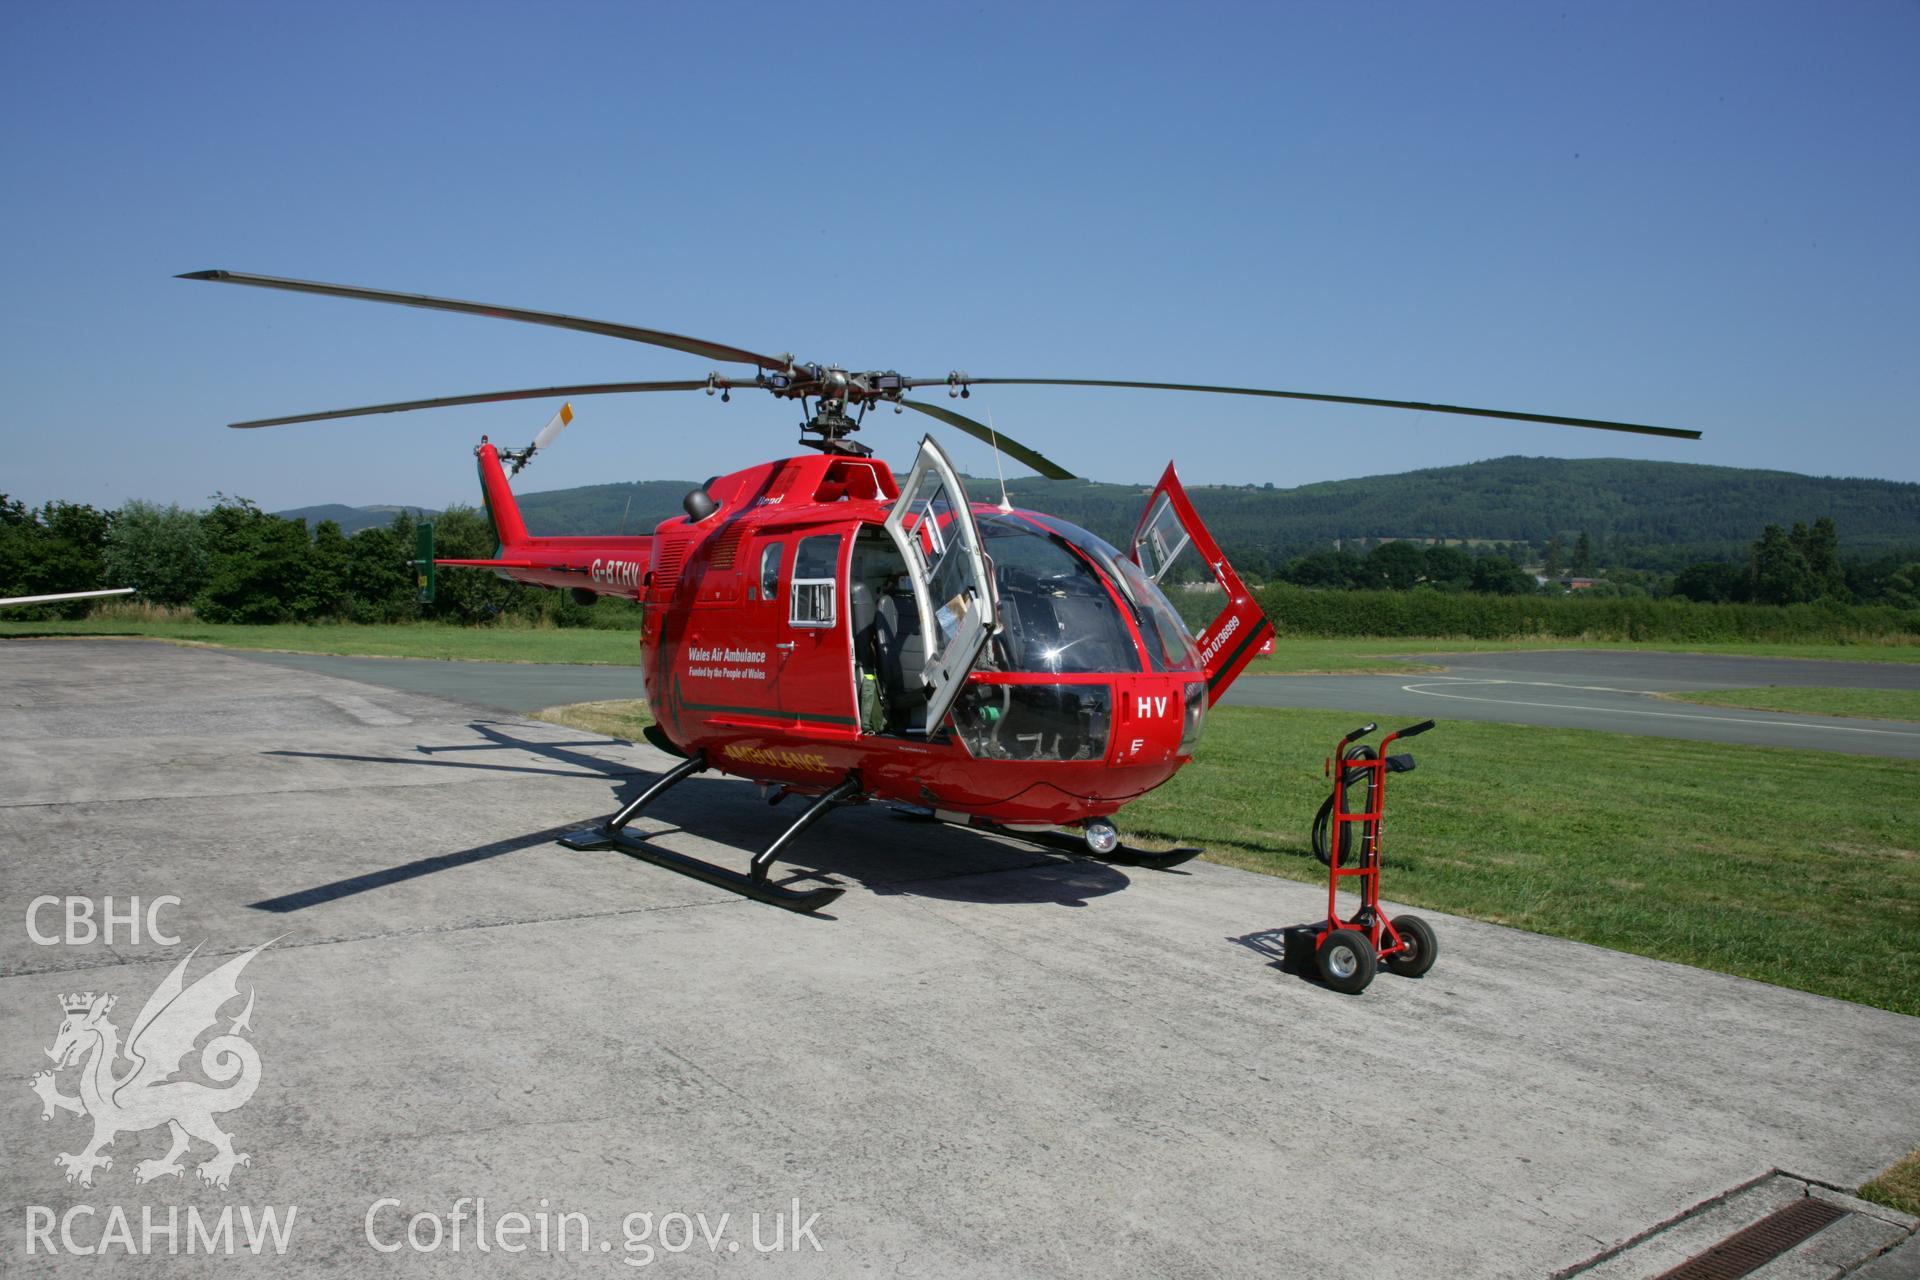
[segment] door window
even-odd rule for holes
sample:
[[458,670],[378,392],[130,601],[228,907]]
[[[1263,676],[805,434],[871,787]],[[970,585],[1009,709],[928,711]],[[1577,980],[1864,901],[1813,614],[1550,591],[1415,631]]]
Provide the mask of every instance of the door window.
[[925,727],[929,733],[938,727],[993,633],[1000,629],[998,610],[978,528],[957,473],[931,436],[924,438],[914,466],[885,525],[906,562],[927,647],[918,678],[927,692]]
[[[1132,562],[1122,573],[1123,588],[1150,615],[1156,635],[1148,636],[1150,654],[1156,646],[1168,655],[1183,648],[1206,676],[1210,701],[1217,701],[1274,629],[1201,522],[1170,463],[1132,535]],[[1192,648],[1180,644],[1182,630],[1191,633]]]
[[838,534],[809,537],[801,540],[796,551],[790,597],[790,621],[792,625],[806,627],[831,627],[836,619],[837,560],[841,538]]

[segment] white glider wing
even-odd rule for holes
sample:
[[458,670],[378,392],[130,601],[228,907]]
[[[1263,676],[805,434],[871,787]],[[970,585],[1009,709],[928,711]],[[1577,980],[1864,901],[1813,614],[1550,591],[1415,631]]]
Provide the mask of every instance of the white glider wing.
[[90,591],[5,598],[0,598],[0,607],[28,605],[59,602],[78,599],[125,595],[133,593],[134,588],[118,588]]

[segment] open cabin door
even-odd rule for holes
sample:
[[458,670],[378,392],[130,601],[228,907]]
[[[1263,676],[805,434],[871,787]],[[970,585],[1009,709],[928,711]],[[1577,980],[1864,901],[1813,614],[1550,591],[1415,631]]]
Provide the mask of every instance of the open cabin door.
[[1163,590],[1195,638],[1209,691],[1209,705],[1214,704],[1275,631],[1198,516],[1169,462],[1132,537],[1131,554],[1137,565]]
[[907,563],[927,652],[921,678],[927,693],[926,732],[935,733],[999,624],[997,600],[978,528],[956,471],[930,435],[923,439],[915,463],[885,526]]

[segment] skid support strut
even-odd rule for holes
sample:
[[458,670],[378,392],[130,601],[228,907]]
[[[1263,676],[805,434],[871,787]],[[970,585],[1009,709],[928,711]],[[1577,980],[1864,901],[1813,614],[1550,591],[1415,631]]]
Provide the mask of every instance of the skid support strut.
[[599,827],[582,829],[562,836],[559,841],[568,847],[580,850],[612,848],[622,829],[650,803],[688,777],[705,771],[708,767],[703,753],[696,753],[673,768]]
[[651,845],[624,830],[627,824],[653,801],[680,782],[709,768],[703,753],[698,753],[676,766],[603,824],[570,832],[558,838],[561,845],[578,850],[617,849],[624,854],[759,901],[798,912],[811,912],[826,906],[844,893],[843,886],[831,885],[802,890],[771,883],[768,876],[770,866],[784,847],[837,804],[859,793],[858,777],[853,775],[819,797],[769,847],[754,856],[747,874]]
[[[860,789],[857,775],[849,775],[843,782],[816,798],[791,826],[779,836],[764,850],[754,856],[750,865],[750,878],[757,883],[766,883],[768,869],[781,850],[833,807],[856,795]],[[838,896],[839,890],[835,890],[833,895]]]

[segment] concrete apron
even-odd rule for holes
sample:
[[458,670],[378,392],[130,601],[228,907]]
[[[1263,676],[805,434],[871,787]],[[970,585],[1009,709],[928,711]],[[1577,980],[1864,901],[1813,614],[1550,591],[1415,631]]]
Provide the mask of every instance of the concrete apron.
[[[31,1210],[96,1209],[74,1222],[77,1244],[96,1244],[110,1209],[189,1208],[299,1206],[280,1274],[351,1266],[449,1274],[476,1263],[470,1203],[458,1254],[444,1238],[463,1198],[486,1198],[488,1214],[580,1212],[609,1261],[639,1258],[621,1227],[631,1213],[729,1215],[732,1240],[654,1256],[680,1270],[715,1270],[753,1252],[743,1221],[819,1214],[801,1247],[769,1261],[794,1274],[1050,1275],[1545,1275],[1574,1266],[1770,1169],[1850,1187],[1907,1151],[1920,1133],[1920,1020],[1433,912],[1442,958],[1421,981],[1383,975],[1357,998],[1288,975],[1239,939],[1315,917],[1319,890],[1198,862],[1171,874],[1119,869],[860,808],[833,815],[797,844],[792,859],[854,886],[822,920],[778,911],[607,853],[568,853],[551,836],[612,809],[667,761],[651,749],[342,680],[162,645],[17,641],[0,645],[0,919],[0,1038],[17,1085],[4,1115],[0,1197],[9,1260],[31,1275],[74,1265],[66,1254],[27,1253]],[[183,1176],[136,1183],[136,1163],[165,1154],[165,1129],[121,1133],[90,1189],[65,1182],[55,1155],[81,1151],[90,1126],[63,1111],[44,1123],[28,1078],[46,1067],[68,991],[115,992],[120,1034],[177,961],[204,943],[187,976],[276,937],[245,969],[259,1092],[218,1121],[250,1157],[222,1192],[193,1176],[210,1148],[195,1144]],[[769,811],[749,785],[693,779],[637,824],[669,848],[740,866],[794,811]],[[34,897],[181,899],[160,921],[178,941],[36,945],[24,927]],[[370,1207],[381,1242],[402,1241],[415,1212],[441,1223],[440,1247],[381,1255],[366,1239]],[[182,1253],[172,1271],[212,1274],[232,1261]]]

